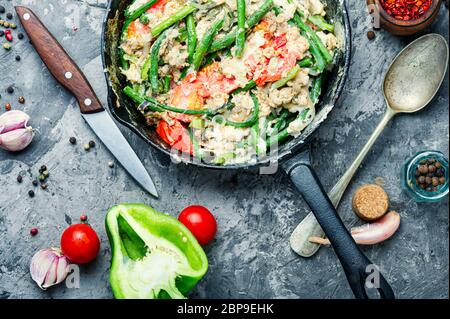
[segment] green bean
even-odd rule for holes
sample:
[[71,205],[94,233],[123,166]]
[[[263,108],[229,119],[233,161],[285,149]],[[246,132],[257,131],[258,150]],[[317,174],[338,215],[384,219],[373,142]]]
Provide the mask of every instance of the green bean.
[[188,64],[192,64],[196,47],[197,43],[197,36],[196,32],[195,19],[193,14],[189,14],[186,18],[187,39],[188,53]]
[[321,30],[325,30],[330,32],[333,33],[334,31],[334,25],[330,24],[326,22],[323,16],[318,15],[308,16],[308,21],[310,22]]
[[327,64],[326,60],[325,59],[321,53],[320,50],[317,45],[314,41],[309,41],[310,47],[309,49],[316,61],[316,67],[319,72],[321,72],[326,68]]
[[159,92],[158,77],[158,71],[159,53],[162,42],[164,41],[166,37],[166,33],[164,33],[159,37],[158,37],[151,47],[150,58],[150,66],[149,75],[152,92],[153,95],[155,95]]
[[277,132],[281,130],[285,125],[286,118],[288,117],[290,113],[288,110],[284,109],[283,109],[280,114],[273,128]]
[[278,144],[282,142],[287,138],[289,137],[288,129],[286,128],[285,128],[277,134],[269,137],[270,138],[266,141],[267,147],[268,148],[275,144]]
[[241,57],[243,53],[245,42],[246,36],[245,32],[246,14],[246,4],[245,0],[236,0],[237,2],[237,14],[238,28],[236,38],[236,51],[235,53],[237,57]]
[[211,27],[211,28],[206,31],[196,50],[194,54],[193,61],[192,65],[193,65],[194,70],[198,71],[204,58],[210,46],[213,41],[215,36],[223,24],[223,19],[221,19],[214,22],[214,23]]
[[[247,26],[246,31],[254,27],[271,9],[273,5],[273,0],[266,0],[261,7],[247,19]],[[212,42],[209,52],[213,52],[221,50],[232,45],[236,39],[237,32],[236,30],[227,34],[221,38]]]
[[195,136],[194,132],[194,128],[190,127],[188,130],[189,136],[191,140],[193,147],[193,152],[194,156],[201,160],[203,156],[203,154],[200,146],[196,137]]
[[[331,55],[326,47],[318,36],[311,28],[311,27],[304,23],[299,12],[295,12],[293,20],[297,25],[304,33],[309,41],[310,45],[311,46],[315,46],[323,57],[327,64],[331,63],[333,59],[332,55]],[[314,57],[317,59],[315,55]]]
[[169,75],[166,75],[164,78],[163,89],[163,93],[165,93],[169,92],[170,88],[170,83],[172,79],[173,78]]
[[133,21],[134,20],[138,18],[159,0],[150,0],[149,2],[141,6],[134,11],[131,11],[129,10],[130,6],[125,10],[125,17],[127,20],[129,19]]
[[[137,92],[132,87],[128,86],[126,86],[123,90],[124,93],[139,105],[143,104],[146,100],[146,99]],[[149,105],[147,106],[151,111],[158,112],[164,112],[165,110],[159,107],[154,104],[149,103]]]
[[325,73],[322,73],[322,74],[315,78],[314,79],[311,87],[310,96],[311,100],[315,105],[318,101],[319,97],[321,93],[323,81],[325,76]]
[[157,36],[174,24],[180,21],[193,12],[197,10],[197,8],[191,5],[186,5],[183,7],[168,18],[156,25],[151,29],[151,33],[153,37]]
[[141,95],[128,86],[123,89],[124,93],[134,100],[136,103],[141,104],[145,102],[145,101],[149,102],[148,107],[151,111],[160,112],[169,111],[189,115],[197,115],[210,114],[214,111],[208,109],[198,110],[182,109],[167,105],[161,103],[151,97]]
[[252,93],[250,93],[254,104],[254,106],[252,114],[249,119],[243,122],[235,122],[227,120],[225,121],[225,125],[232,126],[238,128],[250,127],[251,126],[257,122],[259,118],[259,102],[256,96]]
[[256,87],[256,82],[252,80],[251,80],[243,87],[237,88],[234,92],[233,90],[233,94],[237,94],[239,93],[248,91]]
[[149,75],[149,72],[151,64],[151,60],[150,55],[145,61],[141,70],[141,79],[143,80],[147,80]]
[[290,81],[295,78],[299,71],[300,71],[300,67],[297,65],[289,71],[286,77],[283,78],[273,83],[271,89],[274,90],[280,88],[284,86]]
[[280,8],[276,6],[274,6],[272,10],[273,10],[276,16],[279,16],[277,15],[281,14],[282,11],[281,8]]
[[297,65],[301,67],[302,68],[311,67],[313,64],[313,59],[309,57],[305,58],[297,62]]

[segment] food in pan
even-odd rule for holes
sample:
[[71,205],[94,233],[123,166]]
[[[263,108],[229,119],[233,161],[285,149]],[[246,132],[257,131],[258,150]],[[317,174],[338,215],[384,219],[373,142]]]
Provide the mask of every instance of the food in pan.
[[326,72],[332,67],[335,51],[339,49],[332,22],[327,20],[326,7],[318,0],[212,0],[208,1],[162,0],[136,0],[131,2],[124,14],[125,19],[119,51],[122,73],[128,82],[123,92],[131,98],[161,139],[173,149],[219,165],[248,162],[267,153],[270,148],[300,134],[313,119]]

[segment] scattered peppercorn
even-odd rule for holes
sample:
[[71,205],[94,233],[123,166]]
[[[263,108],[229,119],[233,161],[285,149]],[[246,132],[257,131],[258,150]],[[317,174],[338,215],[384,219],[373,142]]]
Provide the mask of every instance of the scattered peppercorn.
[[374,40],[376,36],[376,35],[374,31],[368,31],[367,34],[367,38],[370,40]]
[[4,31],[0,30],[0,37],[4,36],[5,32],[4,34]]
[[29,197],[33,198],[35,195],[35,194],[33,190],[29,190],[28,194],[29,196]]
[[30,231],[30,235],[34,236],[38,234],[38,229],[34,227],[35,228],[31,228]]
[[44,180],[45,182],[45,176],[41,174],[41,175],[38,176],[39,181],[43,182]]
[[85,222],[88,220],[88,219],[87,215],[81,215],[80,217],[80,221]]
[[439,184],[444,185],[446,182],[446,178],[444,177],[440,177],[439,180]]
[[22,40],[24,37],[23,33],[18,33],[17,37],[18,35],[18,39]]
[[109,161],[108,164],[109,167],[112,168],[114,167],[114,162],[113,161]]
[[90,148],[94,148],[96,144],[95,143],[92,139],[91,142],[90,140],[88,144]]
[[42,189],[44,190],[48,188],[48,185],[46,183],[42,183],[41,186]]
[[38,181],[37,180],[33,180],[32,182],[33,186],[38,186]]
[[5,7],[0,5],[0,14],[4,14],[6,11]]
[[22,96],[21,95],[18,99],[18,101],[20,104],[24,104],[25,102],[25,98]]
[[49,174],[48,170],[44,170],[46,171],[43,171],[43,176],[46,178],[48,178],[50,174]]
[[[3,25],[5,28],[9,28],[10,27],[10,23],[6,21],[4,21]],[[7,34],[6,31],[5,34]]]
[[11,104],[10,103],[6,103],[5,105],[5,109],[6,111],[10,111],[11,109]]
[[90,147],[89,144],[85,144],[84,147],[85,150],[88,151],[89,151]]
[[18,54],[15,58],[16,61],[20,61],[21,59],[21,58]]
[[11,19],[9,20],[13,19],[13,14],[11,13],[7,13],[6,15],[7,19]]
[[45,165],[41,165],[40,170],[41,171],[43,172],[47,170],[47,166]]
[[17,28],[17,24],[15,23],[10,23],[10,26],[12,29],[16,29]]
[[18,183],[22,183],[23,179],[24,178],[20,175],[17,176],[17,181]]
[[11,45],[8,43],[3,43],[3,48],[6,50],[10,50],[11,49]]
[[74,137],[70,137],[69,140],[70,143],[72,144],[76,144],[76,138]]
[[7,93],[12,94],[14,93],[14,87],[12,86],[8,86],[6,90]]

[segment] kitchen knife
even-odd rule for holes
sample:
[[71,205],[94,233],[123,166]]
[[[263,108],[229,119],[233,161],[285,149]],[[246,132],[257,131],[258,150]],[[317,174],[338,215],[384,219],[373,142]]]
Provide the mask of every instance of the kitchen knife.
[[95,133],[122,165],[139,184],[153,196],[158,197],[156,188],[151,178],[143,165],[114,122],[108,113],[104,108],[84,75],[79,68],[33,12],[28,8],[21,6],[16,6],[15,8],[21,22],[33,45],[43,61],[56,80],[76,97],[83,117]]

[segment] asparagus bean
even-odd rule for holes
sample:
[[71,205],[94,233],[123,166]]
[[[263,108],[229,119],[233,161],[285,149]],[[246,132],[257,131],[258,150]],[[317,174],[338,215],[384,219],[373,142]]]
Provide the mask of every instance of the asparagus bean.
[[188,63],[191,64],[193,60],[194,55],[197,43],[197,37],[196,32],[195,19],[193,14],[191,14],[186,17],[187,38],[188,54]]
[[249,127],[253,125],[258,121],[259,117],[259,102],[257,98],[254,94],[251,93],[252,101],[253,99],[254,106],[252,114],[249,119],[243,122],[235,122],[227,120],[225,121],[225,125],[231,126],[239,128]]
[[217,33],[223,24],[223,19],[220,20],[217,20],[211,27],[211,28],[207,30],[204,36],[200,42],[194,54],[193,61],[192,65],[193,63],[194,70],[198,71],[204,58],[210,46],[214,39],[214,37]]
[[245,0],[236,0],[237,2],[237,14],[238,28],[236,38],[236,51],[235,53],[237,57],[241,57],[244,49],[246,34],[245,34],[246,12],[246,5]]
[[136,9],[137,10],[131,11],[129,10],[130,6],[125,10],[125,17],[127,20],[129,19],[133,21],[134,20],[138,18],[159,0],[150,0],[150,1]]
[[160,92],[159,91],[158,71],[159,53],[162,42],[166,39],[166,33],[164,33],[159,37],[158,37],[151,47],[150,58],[150,67],[149,74],[150,82],[152,90],[152,94],[155,95]]
[[[273,5],[273,0],[266,0],[260,8],[247,19],[247,26],[246,31],[252,28],[266,15],[268,11],[270,11]],[[209,52],[213,52],[218,51],[230,46],[236,40],[237,32],[236,30],[231,32],[219,39],[214,41],[211,45]]]
[[310,22],[321,30],[325,30],[330,32],[334,32],[334,25],[327,23],[323,17],[319,15],[308,16],[308,21]]
[[295,67],[288,72],[287,76],[273,83],[271,89],[274,90],[282,87],[286,85],[290,80],[294,79],[300,70],[300,68],[297,64]]
[[197,10],[197,8],[191,5],[186,5],[183,7],[168,18],[156,25],[151,29],[151,33],[153,37],[155,37],[159,35],[164,31],[174,24],[180,21],[193,12]]

